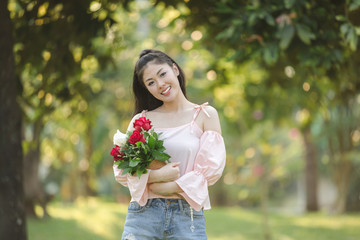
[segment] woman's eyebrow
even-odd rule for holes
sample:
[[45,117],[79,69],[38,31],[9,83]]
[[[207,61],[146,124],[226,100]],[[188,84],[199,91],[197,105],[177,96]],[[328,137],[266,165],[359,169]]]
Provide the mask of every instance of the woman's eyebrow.
[[[156,74],[157,75],[161,72],[163,68],[160,68]],[[148,80],[152,80],[152,78],[147,78],[149,79],[145,80],[145,82],[150,81]]]

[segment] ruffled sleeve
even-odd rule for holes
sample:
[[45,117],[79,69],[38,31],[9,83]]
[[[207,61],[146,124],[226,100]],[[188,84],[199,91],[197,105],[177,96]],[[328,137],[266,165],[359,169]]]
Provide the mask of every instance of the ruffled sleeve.
[[139,203],[139,205],[144,206],[146,203],[148,199],[148,188],[147,184],[149,176],[151,170],[148,169],[148,171],[146,174],[142,174],[140,178],[136,176],[132,176],[128,174],[122,175],[121,176],[122,170],[123,169],[118,169],[116,164],[113,165],[114,174],[116,181],[128,188],[132,197],[132,199]]
[[205,206],[205,209],[210,209],[208,193],[208,186],[212,185],[221,177],[226,161],[226,153],[224,141],[221,135],[215,131],[205,131],[201,137],[199,150],[195,158],[194,167],[193,171],[187,173],[175,181],[184,192],[180,193],[193,208],[198,211]]

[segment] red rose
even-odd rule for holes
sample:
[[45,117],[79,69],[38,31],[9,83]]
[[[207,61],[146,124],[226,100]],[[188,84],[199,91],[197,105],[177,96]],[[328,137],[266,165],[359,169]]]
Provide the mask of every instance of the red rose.
[[136,130],[140,132],[141,132],[143,128],[146,132],[147,131],[152,128],[151,121],[148,119],[144,117],[140,117],[139,119],[136,119],[133,125]]
[[116,145],[115,146],[112,150],[110,154],[113,156],[114,161],[120,160],[123,159],[124,155],[125,156],[124,152],[122,152],[120,147]]
[[129,139],[129,142],[133,144],[136,144],[136,142],[140,142],[145,143],[145,140],[143,134],[137,130],[134,130],[132,134]]

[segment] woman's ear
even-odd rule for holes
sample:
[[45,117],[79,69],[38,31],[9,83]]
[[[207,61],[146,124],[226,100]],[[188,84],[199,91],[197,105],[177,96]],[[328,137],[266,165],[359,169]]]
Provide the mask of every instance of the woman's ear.
[[173,63],[173,70],[176,76],[179,76],[179,70],[175,63]]

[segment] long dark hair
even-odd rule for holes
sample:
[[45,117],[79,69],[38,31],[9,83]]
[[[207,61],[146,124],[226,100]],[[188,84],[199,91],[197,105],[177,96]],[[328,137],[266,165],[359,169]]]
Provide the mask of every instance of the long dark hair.
[[182,91],[185,97],[186,97],[185,79],[185,75],[183,71],[177,63],[170,57],[166,54],[158,50],[150,49],[146,49],[141,51],[139,58],[136,64],[134,69],[133,80],[133,93],[135,98],[135,102],[134,115],[144,110],[153,110],[157,108],[163,104],[163,102],[157,99],[149,92],[144,84],[143,79],[143,75],[144,69],[147,64],[151,62],[157,64],[162,64],[166,63],[172,68],[174,63],[179,71],[178,80]]

